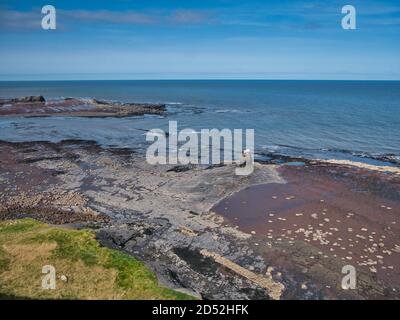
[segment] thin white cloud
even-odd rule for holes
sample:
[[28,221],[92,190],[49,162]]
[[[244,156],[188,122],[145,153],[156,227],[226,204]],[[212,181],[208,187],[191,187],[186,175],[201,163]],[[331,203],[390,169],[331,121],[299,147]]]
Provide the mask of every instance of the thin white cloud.
[[212,15],[211,13],[207,11],[193,10],[176,10],[178,11],[173,12],[169,19],[171,22],[179,24],[197,24],[206,22],[210,22],[210,18]]
[[5,10],[0,10],[0,30],[19,31],[40,30],[41,26],[41,18],[42,20],[41,12],[27,11]]
[[69,19],[75,19],[89,22],[94,21],[107,23],[122,24],[153,24],[158,22],[158,18],[155,16],[150,14],[146,14],[134,11],[121,11],[99,10],[60,10],[60,16]]
[[[159,25],[178,24],[182,25],[191,24],[199,24],[211,22],[211,13],[204,10],[183,10],[165,11],[143,12],[128,10],[130,11],[94,10],[63,10],[59,9],[57,11],[57,24],[61,29],[73,27],[75,21],[82,23],[98,23],[120,25]],[[13,31],[31,31],[40,30],[42,16],[40,8],[30,11],[0,10],[0,30]]]

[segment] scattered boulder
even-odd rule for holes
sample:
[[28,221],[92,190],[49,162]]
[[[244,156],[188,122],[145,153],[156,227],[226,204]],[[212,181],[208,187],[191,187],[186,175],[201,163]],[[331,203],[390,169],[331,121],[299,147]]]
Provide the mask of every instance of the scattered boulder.
[[44,97],[42,96],[27,96],[25,97],[15,98],[10,101],[20,103],[33,102],[44,102],[46,101]]
[[91,103],[97,105],[110,105],[110,103],[102,100],[98,100],[94,98],[89,100],[90,102]]
[[177,173],[189,171],[195,168],[195,165],[191,164],[187,165],[179,165],[175,166],[172,168],[167,170],[167,172],[173,172]]

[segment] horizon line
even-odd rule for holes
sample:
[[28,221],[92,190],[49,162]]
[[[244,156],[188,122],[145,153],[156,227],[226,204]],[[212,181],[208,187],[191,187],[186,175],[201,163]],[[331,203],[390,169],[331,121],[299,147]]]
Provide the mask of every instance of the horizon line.
[[114,79],[69,79],[64,79],[0,79],[0,82],[61,82],[88,81],[151,81],[346,81],[351,82],[349,81],[378,82],[396,82],[400,81],[400,78],[396,79],[378,79],[380,78],[372,79],[356,79],[358,78],[350,79],[337,78],[327,79],[323,79],[313,78],[309,79],[301,78],[143,78],[121,79],[116,78]]

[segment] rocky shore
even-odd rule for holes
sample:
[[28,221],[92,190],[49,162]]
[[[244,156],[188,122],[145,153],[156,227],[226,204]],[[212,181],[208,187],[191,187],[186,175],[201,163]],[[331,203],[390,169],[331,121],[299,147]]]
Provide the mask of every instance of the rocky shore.
[[166,112],[166,106],[162,104],[132,103],[126,103],[106,101],[94,99],[69,98],[54,100],[47,100],[42,96],[29,96],[20,98],[6,99],[0,99],[0,116],[27,116],[32,117],[55,116],[97,117],[118,117],[137,116],[146,114],[161,115]]
[[[249,176],[235,176],[235,166],[200,166],[176,167],[168,165],[153,166],[147,163],[143,156],[127,149],[104,148],[91,141],[66,140],[59,143],[39,142],[18,143],[0,142],[0,219],[7,219],[27,216],[55,224],[65,224],[77,228],[93,228],[103,245],[124,251],[142,260],[157,273],[160,283],[169,287],[182,290],[205,299],[381,299],[400,298],[399,248],[400,178],[396,174],[348,165],[316,161],[297,165],[269,162],[257,163],[253,174]],[[356,290],[342,290],[342,266],[353,262],[357,270],[358,284]],[[255,186],[261,186],[258,194]]]

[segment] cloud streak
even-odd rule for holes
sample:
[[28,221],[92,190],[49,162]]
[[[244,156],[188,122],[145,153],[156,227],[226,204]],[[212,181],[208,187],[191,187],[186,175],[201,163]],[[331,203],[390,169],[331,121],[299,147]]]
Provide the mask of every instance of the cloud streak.
[[[323,6],[317,2],[301,2],[290,4],[274,4],[262,6],[253,6],[249,3],[242,6],[226,8],[222,7],[212,9],[208,8],[196,9],[124,10],[57,10],[57,25],[60,30],[74,30],[77,23],[98,28],[103,26],[115,28],[139,25],[144,26],[177,26],[196,25],[237,26],[252,28],[314,30],[327,30],[337,26],[341,17],[340,6],[338,2]],[[392,5],[385,5],[366,0],[371,4],[367,6],[357,5],[357,18],[361,25],[365,22],[364,26],[372,27],[395,26],[399,25],[400,6]],[[43,16],[39,7],[31,11],[0,10],[0,31],[40,31],[40,23]]]
[[65,10],[59,10],[60,18],[69,19],[74,19],[86,22],[91,22],[93,21],[105,23],[121,24],[125,24],[142,25],[154,24],[158,22],[158,18],[155,16],[150,14],[146,14],[134,11],[122,11],[98,10],[94,11],[90,10],[73,10],[69,11]]
[[198,24],[211,22],[213,14],[212,13],[208,11],[192,10],[176,10],[178,11],[173,12],[168,19],[171,22],[177,24]]
[[0,11],[0,31],[23,31],[40,30],[41,26],[41,22],[42,16],[40,11],[34,12],[36,11],[26,11],[6,10]]
[[[168,12],[164,11],[147,12],[131,11],[133,10],[123,11],[101,10],[60,10],[56,10],[57,16],[57,21],[59,28],[68,27],[69,30],[76,22],[88,24],[96,23],[98,24],[129,25],[191,25],[207,23],[211,22],[211,13],[205,10],[176,10]],[[28,11],[4,10],[0,11],[0,30],[7,31],[31,31],[40,30],[42,17],[41,10],[39,9]]]

